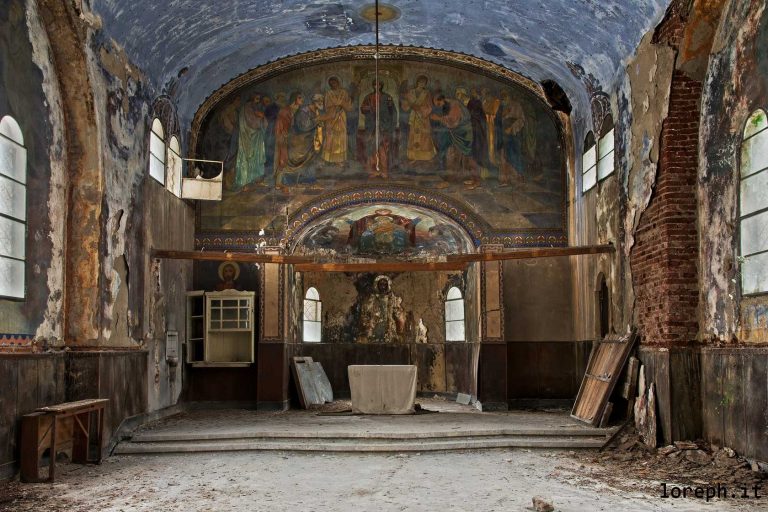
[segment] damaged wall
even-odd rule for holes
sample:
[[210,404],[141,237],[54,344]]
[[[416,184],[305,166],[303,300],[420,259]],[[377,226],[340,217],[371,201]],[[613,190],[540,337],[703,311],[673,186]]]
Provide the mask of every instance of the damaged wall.
[[702,339],[718,342],[768,343],[768,298],[764,296],[739,298],[738,229],[738,200],[740,143],[747,118],[755,109],[768,107],[768,77],[765,72],[768,65],[768,20],[764,3],[732,1],[726,7],[713,45],[709,68],[705,80],[702,101],[700,159],[698,182],[700,210],[699,214],[701,271],[700,284],[701,296],[700,319]]
[[[349,391],[346,369],[349,364],[415,364],[418,368],[418,390],[422,392],[474,393],[474,346],[478,339],[477,321],[473,320],[477,315],[476,293],[467,290],[467,286],[472,284],[468,278],[472,272],[421,272],[389,274],[393,300],[400,302],[404,314],[402,328],[394,326],[395,330],[386,337],[374,326],[369,326],[370,318],[367,309],[376,308],[373,285],[376,274],[320,273],[304,272],[298,281],[304,288],[295,287],[292,295],[303,295],[309,287],[315,287],[319,293],[323,309],[322,343],[297,343],[290,348],[295,354],[312,356],[323,364],[336,391],[346,395]],[[447,292],[453,286],[458,286],[465,298],[466,342],[446,342],[444,305]],[[420,319],[426,328],[426,339],[422,338],[418,328]],[[301,317],[297,315],[290,323],[296,324],[296,332],[300,332]]]
[[0,348],[4,345],[29,346],[33,340],[41,347],[60,344],[63,337],[64,275],[64,227],[67,215],[66,198],[67,175],[65,129],[58,81],[51,58],[48,38],[38,16],[36,3],[19,0],[10,0],[0,14],[0,117],[10,115],[18,122],[22,130],[27,154],[27,189],[26,298],[22,301],[0,299]]

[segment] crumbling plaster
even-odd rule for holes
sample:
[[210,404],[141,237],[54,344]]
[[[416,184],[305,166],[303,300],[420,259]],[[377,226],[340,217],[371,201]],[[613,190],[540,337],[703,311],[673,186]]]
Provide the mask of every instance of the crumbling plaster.
[[768,20],[764,3],[733,0],[725,7],[714,41],[703,89],[698,183],[700,250],[700,319],[702,340],[720,342],[768,342],[768,300],[767,296],[739,298],[738,225],[738,198],[740,143],[746,119],[754,109],[768,107],[768,78],[764,72],[768,67]]
[[[8,114],[14,117],[21,125],[27,151],[27,228],[29,235],[26,247],[27,263],[27,287],[25,301],[0,300],[0,333],[32,335],[38,348],[60,345],[63,337],[64,269],[64,223],[66,216],[66,141],[63,136],[64,123],[59,86],[50,54],[50,43],[38,17],[37,6],[34,2],[16,0],[5,3],[7,8],[0,19],[3,28],[0,46],[0,116]],[[37,215],[44,208],[47,214]]]

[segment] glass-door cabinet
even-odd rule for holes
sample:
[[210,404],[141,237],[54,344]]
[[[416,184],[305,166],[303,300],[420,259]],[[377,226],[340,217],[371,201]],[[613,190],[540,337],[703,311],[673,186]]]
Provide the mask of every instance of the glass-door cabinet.
[[187,294],[187,347],[188,361],[196,366],[244,366],[254,362],[254,306],[255,292],[226,290],[225,291],[207,292],[194,291]]

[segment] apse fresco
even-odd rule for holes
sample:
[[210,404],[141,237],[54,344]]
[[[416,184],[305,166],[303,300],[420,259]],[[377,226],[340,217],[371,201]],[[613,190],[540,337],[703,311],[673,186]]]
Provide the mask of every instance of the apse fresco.
[[[432,62],[389,59],[380,63],[378,93],[375,89],[373,61],[342,61],[306,66],[251,84],[221,100],[202,125],[196,153],[198,157],[224,161],[224,194],[221,202],[201,202],[197,224],[201,231],[284,232],[288,216],[340,189],[350,190],[356,186],[407,187],[422,193],[434,191],[451,198],[467,212],[479,216],[495,233],[564,229],[564,160],[560,133],[551,110],[523,86],[487,76],[476,70]],[[389,247],[374,236],[373,240],[335,220],[324,226],[325,232],[314,230],[313,244],[328,244],[361,254],[378,251],[402,252],[417,251],[428,241],[429,223],[423,220],[406,228],[408,214],[376,215],[371,209],[372,221],[393,224],[398,232]],[[450,246],[453,234],[442,240]]]
[[415,207],[386,204],[379,204],[360,207],[349,207],[335,211],[326,219],[317,220],[302,236],[297,243],[296,253],[316,254],[320,252],[342,255],[414,257],[422,256],[456,254],[468,252],[472,247],[472,242],[468,235],[447,218],[428,210]]

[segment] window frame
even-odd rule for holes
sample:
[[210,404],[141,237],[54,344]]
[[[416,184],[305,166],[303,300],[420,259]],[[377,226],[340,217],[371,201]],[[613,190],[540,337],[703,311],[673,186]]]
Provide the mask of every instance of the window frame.
[[[168,191],[178,198],[182,197],[182,181],[183,172],[181,152],[181,145],[179,139],[176,135],[171,135],[166,146],[165,181],[165,186]],[[172,166],[172,162],[178,162],[178,164],[173,166],[174,171],[175,183],[169,182],[169,176]],[[174,141],[177,149],[174,149]]]
[[[596,143],[597,152],[596,153],[596,183],[599,184],[614,174],[616,170],[615,151],[615,126],[611,116],[607,115],[603,122],[601,129],[601,134]],[[600,172],[602,161],[609,158],[611,159],[610,171],[601,177]],[[601,151],[604,145],[603,141],[608,140],[609,136],[611,141],[610,150],[603,155]]]
[[[162,122],[159,117],[154,117],[151,124],[149,138],[149,148],[148,171],[150,177],[155,181],[164,187],[166,186],[167,162],[167,156],[168,146],[165,135],[165,129]],[[153,173],[153,160],[158,162],[161,164],[163,171],[162,181],[157,178]],[[156,136],[162,144],[163,148],[161,155],[156,155],[153,149],[153,144]]]
[[[744,242],[743,221],[763,214],[768,215],[768,201],[762,206],[747,214],[742,214],[743,186],[745,180],[754,178],[762,174],[768,175],[768,153],[758,169],[745,176],[744,171],[744,151],[745,143],[761,134],[768,137],[768,112],[763,108],[755,108],[749,115],[743,125],[739,147],[738,162],[738,181],[737,192],[738,198],[737,211],[736,250],[739,262],[738,269],[739,278],[738,283],[739,292],[741,297],[758,297],[768,295],[768,288],[759,291],[745,292],[743,268],[747,258],[768,254],[768,248],[744,255],[742,251]],[[764,126],[747,137],[746,132],[749,124],[758,113],[762,113],[764,120]]]
[[[466,306],[463,294],[459,288],[455,286],[451,286],[448,290],[444,304],[444,317],[445,341],[453,343],[457,342],[459,343],[467,341],[466,336]],[[449,324],[456,324],[460,323],[462,327],[462,339],[449,339]],[[449,319],[449,308],[448,304],[452,302],[460,302],[461,306],[461,318],[453,318]],[[458,297],[451,297],[452,293],[455,289],[458,294]]]
[[[23,181],[18,180],[18,176],[8,174],[20,169],[6,170],[0,167],[0,176],[23,189],[23,197],[24,205],[23,218],[10,214],[0,213],[0,218],[22,227],[22,259],[12,255],[0,254],[0,260],[5,260],[22,264],[22,295],[7,295],[0,293],[0,299],[23,302],[27,300],[28,291],[27,272],[28,215],[28,204],[27,171],[28,165],[27,160],[28,156],[21,127],[14,117],[9,115],[0,116],[0,137],[9,143],[18,147],[23,151],[23,161],[20,167]],[[2,127],[9,127],[9,131],[16,133],[5,133]]]
[[[304,295],[302,313],[302,343],[322,343],[322,302],[318,290],[314,287],[309,287]],[[306,324],[308,323],[317,324],[319,336],[317,340],[311,339],[307,339],[307,333]],[[308,302],[314,303],[315,313],[318,320],[308,320],[305,315],[306,314]]]
[[[581,194],[584,195],[588,192],[596,187],[598,182],[597,174],[598,152],[598,143],[594,136],[593,132],[589,131],[585,137],[583,149],[581,157]],[[588,173],[594,170],[594,182],[590,187],[585,188],[586,181],[585,179]],[[587,155],[594,150],[594,162],[586,169],[585,163]]]

